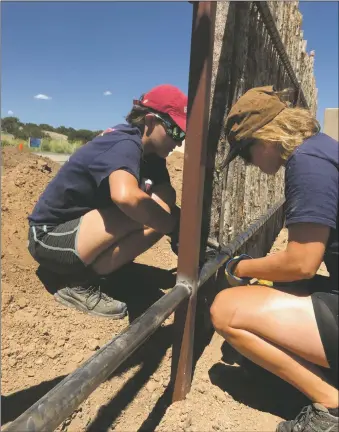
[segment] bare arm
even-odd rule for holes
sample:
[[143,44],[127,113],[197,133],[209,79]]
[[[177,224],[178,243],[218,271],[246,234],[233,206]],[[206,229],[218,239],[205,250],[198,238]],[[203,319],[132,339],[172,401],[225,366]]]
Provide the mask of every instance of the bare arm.
[[166,211],[161,205],[159,199],[157,202],[139,188],[138,182],[134,176],[123,170],[118,170],[109,175],[109,179],[110,193],[112,201],[129,217],[142,225],[146,225],[163,234],[170,233],[174,227],[175,221],[171,214]]
[[323,225],[311,223],[297,223],[289,226],[289,233],[288,244],[286,250],[269,256],[257,259],[240,261],[235,270],[235,275],[239,277],[249,277],[270,280],[278,282],[287,282],[312,278],[318,270],[322,262],[330,231],[329,227]]

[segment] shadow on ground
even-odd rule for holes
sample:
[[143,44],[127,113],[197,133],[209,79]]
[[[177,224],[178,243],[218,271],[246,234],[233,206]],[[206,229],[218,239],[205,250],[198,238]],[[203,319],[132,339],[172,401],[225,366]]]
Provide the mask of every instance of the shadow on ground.
[[[126,265],[109,276],[106,281],[101,286],[102,291],[111,296],[127,304],[129,313],[129,321],[131,322],[144,312],[149,307],[165,294],[160,290],[165,290],[171,288],[175,285],[176,275],[170,271],[151,266],[132,262]],[[70,280],[69,276],[60,275],[47,270],[40,265],[36,273],[41,282],[49,293],[53,295],[57,290],[68,285]],[[84,283],[84,281],[78,283]]]
[[[91,432],[108,430],[111,426],[134,399],[150,378],[157,370],[168,349],[172,346],[173,338],[173,325],[168,325],[159,328],[153,336],[143,345],[108,378],[109,380],[124,373],[136,365],[141,365],[141,368],[126,381],[123,386],[112,398],[109,402],[101,407],[96,416],[88,425],[86,431]],[[167,290],[175,285],[175,274],[172,272],[141,264],[132,263],[125,266],[108,278],[104,291],[118,299],[126,302],[129,310],[130,323],[141,314],[150,306],[165,294],[162,290]],[[61,376],[52,380],[2,397],[2,424],[12,421],[30,407],[66,376]],[[196,325],[196,331],[200,336],[196,344],[194,352],[194,366],[200,357],[205,347],[209,343],[213,333],[211,327],[206,328],[206,317],[210,308],[202,288],[201,292]],[[140,427],[139,431],[153,430],[160,422],[171,401],[172,387],[170,383],[154,406],[147,418]],[[36,273],[48,291],[52,294],[65,283],[65,278],[53,275],[40,267]],[[170,380],[169,372],[167,376],[163,376],[164,381]]]
[[12,421],[21,415],[25,411],[29,408],[43,396],[54,387],[63,379],[67,376],[63,375],[49,381],[45,381],[37,385],[6,395],[1,395],[1,422],[2,426],[7,423]]
[[[117,420],[122,411],[126,409],[150,378],[157,370],[168,349],[172,346],[173,340],[173,324],[159,329],[148,342],[142,346],[139,350],[116,371],[112,377],[119,375],[137,364],[142,364],[142,368],[127,380],[123,387],[106,405],[102,406],[97,415],[87,427],[86,432],[107,431]],[[206,320],[206,313],[209,309],[209,304],[202,290],[200,298],[200,306],[198,309],[195,332],[199,334],[194,349],[194,360],[193,371],[195,368],[196,364],[213,335],[213,331],[212,327],[207,325]],[[146,431],[154,431],[161,421],[168,407],[171,403],[173,385],[170,381],[163,393],[155,403],[148,416],[139,428],[137,432]],[[169,372],[168,375],[163,377],[165,382],[171,378]]]
[[215,364],[209,371],[211,382],[216,385],[236,400],[255,409],[265,412],[287,419],[292,419],[299,413],[302,407],[309,404],[309,400],[304,395],[284,381],[256,365],[238,354],[230,345],[225,342],[222,347],[222,362]]

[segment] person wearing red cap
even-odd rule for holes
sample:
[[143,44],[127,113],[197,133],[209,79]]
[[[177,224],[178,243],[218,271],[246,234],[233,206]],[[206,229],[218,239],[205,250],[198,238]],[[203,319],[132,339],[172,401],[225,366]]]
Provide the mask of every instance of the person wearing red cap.
[[[268,256],[254,259],[247,255],[232,258],[226,265],[226,276],[231,287],[218,294],[211,308],[211,315],[214,327],[220,335],[247,359],[271,372],[301,391],[312,402],[294,419],[281,422],[277,427],[276,432],[338,432],[339,421],[338,402],[338,244],[339,149],[338,142],[320,131],[319,123],[307,109],[288,106],[283,99],[288,92],[276,92],[272,86],[249,89],[233,106],[226,120],[225,131],[230,147],[225,166],[238,156],[246,163],[256,166],[264,173],[274,175],[281,167],[285,167],[285,225],[288,230],[287,249]],[[316,274],[323,260],[326,265],[329,277]]]
[[124,317],[127,313],[126,304],[108,296],[101,291],[106,276],[148,249],[164,235],[177,230],[179,213],[175,206],[176,194],[171,185],[165,159],[185,139],[187,104],[187,98],[178,88],[171,85],[161,85],[152,89],[135,102],[126,118],[127,122],[108,129],[76,151],[61,168],[40,197],[29,219],[28,249],[35,260],[47,271],[64,275],[69,282],[54,294],[55,299],[63,304],[93,315],[116,319]]

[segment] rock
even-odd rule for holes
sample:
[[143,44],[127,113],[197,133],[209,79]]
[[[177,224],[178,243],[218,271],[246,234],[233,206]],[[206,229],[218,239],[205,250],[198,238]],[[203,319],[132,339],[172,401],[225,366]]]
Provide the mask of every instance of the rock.
[[30,313],[31,313],[32,316],[36,316],[37,314],[37,310],[35,309],[31,309]]
[[3,349],[2,352],[3,355],[6,356],[10,356],[12,354],[12,350],[11,352],[10,348],[6,348],[8,349]]
[[184,429],[185,431],[189,426],[190,428],[190,426],[192,422],[192,420],[190,416],[189,415],[186,419],[181,425]]
[[150,393],[155,391],[158,386],[157,385],[154,381],[150,381],[146,384],[146,388]]
[[65,344],[65,340],[63,339],[61,339],[57,341],[57,346],[59,347],[63,347]]
[[77,353],[75,354],[71,357],[71,361],[76,363],[80,363],[84,358],[84,355],[81,353]]
[[62,352],[60,349],[56,349],[54,350],[48,350],[47,349],[46,354],[49,358],[54,359],[59,356]]
[[197,391],[203,394],[207,391],[206,390],[205,386],[201,383],[199,383],[196,388]]
[[28,304],[28,302],[26,298],[22,297],[18,298],[16,302],[20,309],[21,309],[25,308]]
[[98,341],[95,339],[91,339],[87,341],[86,345],[91,351],[95,351],[100,348],[98,344]]
[[10,367],[14,367],[17,363],[17,359],[13,358],[10,358],[8,361],[8,363]]
[[33,342],[28,345],[27,344],[23,344],[22,350],[28,354],[29,353],[33,351],[35,351],[35,342],[34,344]]
[[43,363],[43,358],[41,357],[37,359],[36,358],[35,363],[37,365],[42,365]]
[[34,371],[33,370],[29,370],[27,373],[27,376],[30,377],[34,377],[35,375]]
[[180,416],[180,421],[181,423],[185,422],[188,417],[188,413],[184,413],[182,412]]
[[81,418],[78,417],[80,416],[76,416],[71,422],[68,427],[68,431],[71,432],[77,432],[81,430],[83,430],[83,423],[81,419]]
[[215,399],[217,399],[219,401],[224,402],[226,398],[224,393],[218,392],[220,391],[215,391],[213,395],[214,395]]
[[[14,297],[12,294],[3,294],[2,302],[2,306],[6,307],[7,306],[13,301]],[[2,289],[3,291],[3,286]]]
[[154,401],[158,400],[159,396],[156,392],[153,392],[151,396],[151,400]]

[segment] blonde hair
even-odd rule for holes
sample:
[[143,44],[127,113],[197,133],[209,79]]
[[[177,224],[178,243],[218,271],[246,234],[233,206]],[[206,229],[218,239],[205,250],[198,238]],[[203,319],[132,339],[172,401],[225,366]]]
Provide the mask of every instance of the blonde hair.
[[287,107],[280,112],[273,120],[261,128],[253,134],[253,138],[264,141],[278,144],[281,148],[281,156],[286,161],[293,151],[306,139],[320,132],[320,124],[311,113],[309,110],[297,107],[295,108],[291,108]]

